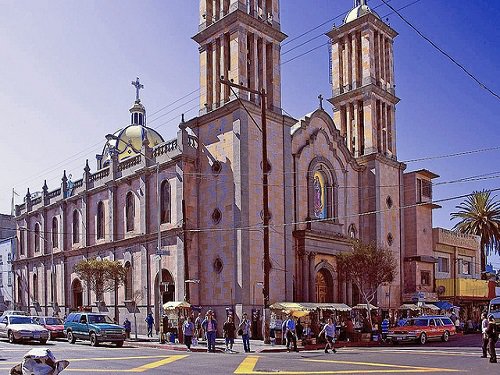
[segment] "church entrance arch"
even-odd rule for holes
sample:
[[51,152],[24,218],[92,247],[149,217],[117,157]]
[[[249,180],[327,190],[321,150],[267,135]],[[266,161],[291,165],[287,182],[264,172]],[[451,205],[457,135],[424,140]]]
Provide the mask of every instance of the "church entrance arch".
[[160,320],[158,304],[161,299],[161,305],[162,305],[170,301],[175,301],[175,284],[172,276],[170,272],[166,269],[162,269],[161,274],[161,280],[159,283],[159,275],[157,272],[155,279],[155,301],[154,305],[158,307],[155,310],[155,321],[157,325]]
[[334,289],[333,281],[333,277],[330,271],[325,268],[321,268],[317,273],[315,282],[316,288],[316,302],[319,303],[333,302],[333,287]]
[[77,277],[76,279],[74,279],[71,286],[72,296],[72,306],[74,309],[78,309],[79,307],[83,306],[83,290],[81,282]]

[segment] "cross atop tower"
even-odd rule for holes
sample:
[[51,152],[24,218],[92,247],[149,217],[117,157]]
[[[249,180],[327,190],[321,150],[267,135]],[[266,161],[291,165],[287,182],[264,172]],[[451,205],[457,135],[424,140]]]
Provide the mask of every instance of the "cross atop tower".
[[140,83],[139,79],[140,78],[136,77],[136,81],[132,81],[131,83],[136,89],[136,102],[138,102],[140,101],[139,96],[139,90],[144,88],[144,85]]

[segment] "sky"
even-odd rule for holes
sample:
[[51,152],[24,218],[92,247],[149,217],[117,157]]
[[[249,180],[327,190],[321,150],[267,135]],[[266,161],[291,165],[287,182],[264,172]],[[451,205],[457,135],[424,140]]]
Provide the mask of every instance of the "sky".
[[[46,179],[50,191],[59,187],[64,169],[76,179],[81,178],[87,158],[93,172],[96,168],[95,155],[102,152],[106,135],[129,124],[129,110],[135,98],[135,90],[130,83],[138,76],[145,87],[140,94],[148,114],[148,126],[155,128],[167,140],[175,137],[182,112],[188,119],[198,114],[199,69],[198,46],[191,38],[198,30],[199,0],[85,0],[0,0],[2,19],[0,23],[0,71],[3,77],[0,87],[0,147],[2,154],[0,189],[0,212],[9,214],[13,187],[20,196],[15,201],[20,205],[28,187],[31,192],[40,191]],[[434,180],[433,195],[442,207],[433,213],[433,226],[451,229],[456,221],[450,221],[450,214],[464,198],[453,199],[476,190],[500,188],[500,135],[498,128],[500,101],[429,44],[379,0],[372,0],[367,3],[399,33],[394,44],[396,94],[401,100],[396,109],[397,152],[399,161],[407,161],[407,171],[428,169],[441,176]],[[298,119],[318,107],[318,94],[331,98],[327,38],[324,33],[341,24],[344,14],[352,8],[353,0],[281,0],[281,28],[289,36],[282,44],[282,106],[285,111]],[[390,0],[390,4],[421,32],[461,64],[478,80],[498,95],[500,91],[500,77],[498,73],[500,29],[498,23],[500,1],[486,0],[464,1],[438,0]],[[500,267],[500,257],[490,259],[496,267]],[[456,181],[472,176],[481,176],[471,181]],[[479,151],[458,156],[444,157],[468,151]],[[493,193],[500,200],[500,192]]]

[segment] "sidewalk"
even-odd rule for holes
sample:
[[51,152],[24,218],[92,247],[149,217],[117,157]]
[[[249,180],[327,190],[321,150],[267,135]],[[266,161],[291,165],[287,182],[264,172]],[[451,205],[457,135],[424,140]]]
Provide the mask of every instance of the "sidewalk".
[[[183,344],[177,343],[160,343],[157,334],[152,338],[145,335],[138,335],[137,341],[132,333],[131,339],[126,341],[125,345],[136,347],[146,347],[180,351],[187,351],[187,347]],[[266,344],[261,340],[250,340],[250,348],[252,353],[281,352],[286,352],[287,350],[285,345],[274,345]],[[373,341],[367,342],[358,342],[342,341],[336,343],[335,347],[338,349],[344,347],[376,347],[389,345],[382,343]],[[298,351],[311,350],[323,350],[326,344],[313,344],[315,345],[297,346]],[[206,352],[207,350],[206,341],[200,341],[198,345],[190,347],[192,352]],[[225,352],[225,342],[223,338],[217,338],[215,347],[217,352]],[[233,349],[234,352],[240,353],[244,352],[241,338],[236,338]]]

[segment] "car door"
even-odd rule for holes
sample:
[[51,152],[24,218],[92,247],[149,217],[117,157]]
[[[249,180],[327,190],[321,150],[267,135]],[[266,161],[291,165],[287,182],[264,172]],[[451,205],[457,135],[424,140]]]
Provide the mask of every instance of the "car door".
[[1,318],[0,323],[0,337],[7,337],[7,330],[8,322],[8,318],[9,317],[5,316]]
[[431,338],[435,338],[439,336],[438,329],[438,328],[434,319],[430,318],[432,319],[429,319],[429,337]]

